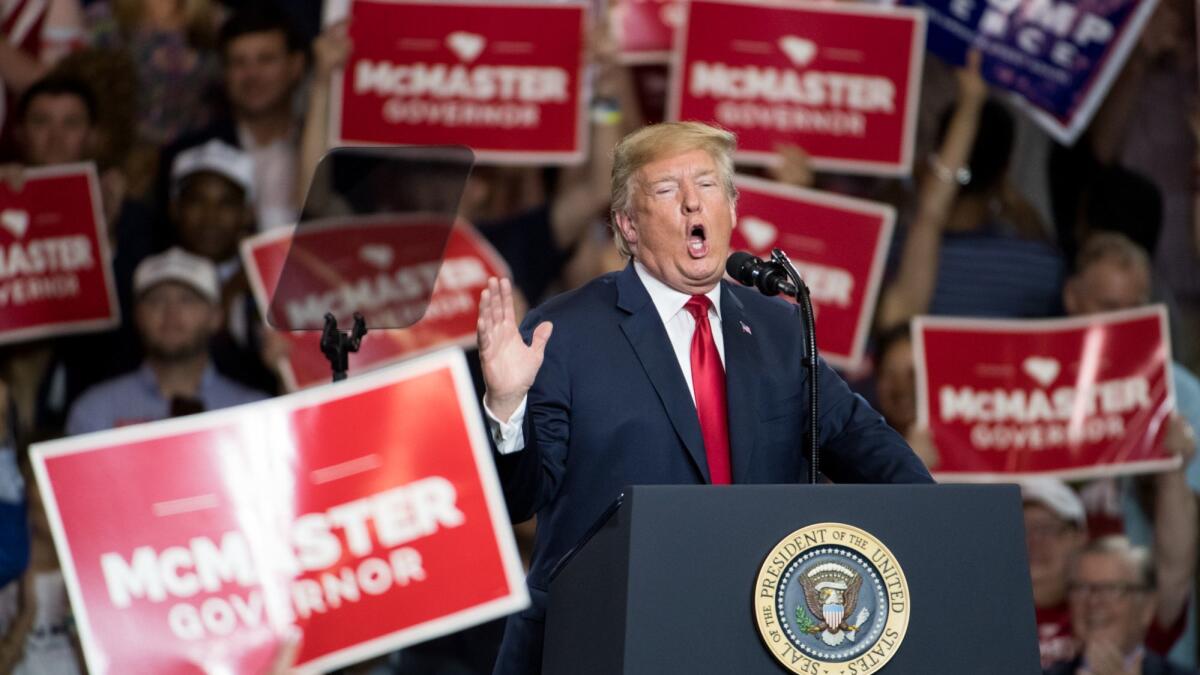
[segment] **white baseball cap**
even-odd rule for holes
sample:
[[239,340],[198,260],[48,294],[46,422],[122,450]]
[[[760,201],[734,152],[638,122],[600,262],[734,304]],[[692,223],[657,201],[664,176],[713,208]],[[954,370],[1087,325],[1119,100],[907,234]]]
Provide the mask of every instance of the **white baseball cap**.
[[189,253],[178,247],[174,247],[163,253],[147,257],[139,264],[134,273],[133,286],[135,295],[139,296],[153,287],[164,282],[176,282],[189,286],[210,302],[219,303],[220,295],[217,270],[208,259]]
[[1036,503],[1046,508],[1059,517],[1082,529],[1086,524],[1086,514],[1084,504],[1076,492],[1059,479],[1046,477],[1033,477],[1020,481],[1023,503]]
[[254,162],[249,154],[218,139],[213,139],[203,144],[189,148],[179,153],[174,160],[171,171],[171,198],[177,197],[183,181],[191,175],[202,172],[211,172],[224,177],[243,189],[247,203],[253,200],[254,188]]

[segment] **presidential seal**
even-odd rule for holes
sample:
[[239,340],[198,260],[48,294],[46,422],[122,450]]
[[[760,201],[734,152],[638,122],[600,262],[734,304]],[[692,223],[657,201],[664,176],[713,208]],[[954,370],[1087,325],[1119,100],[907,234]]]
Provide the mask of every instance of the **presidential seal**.
[[802,528],[785,537],[766,557],[755,584],[754,610],[760,633],[769,651],[788,669],[796,673],[831,675],[865,675],[877,672],[892,658],[904,639],[909,619],[910,599],[907,581],[899,564],[889,549],[869,533],[852,526],[836,523],[821,523]]

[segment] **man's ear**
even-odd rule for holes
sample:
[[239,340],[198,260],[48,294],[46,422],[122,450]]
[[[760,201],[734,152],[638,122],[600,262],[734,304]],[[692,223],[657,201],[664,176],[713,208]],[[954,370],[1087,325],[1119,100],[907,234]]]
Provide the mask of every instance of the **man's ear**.
[[83,153],[85,161],[95,159],[100,140],[99,134],[93,125],[85,135],[83,145]]
[[297,51],[289,54],[288,61],[288,68],[290,81],[294,84],[299,83],[305,74],[307,65],[306,58],[302,51]]
[[[1142,602],[1143,606],[1141,610],[1142,615],[1139,617],[1142,630],[1147,631],[1155,624],[1158,606],[1158,590],[1146,593],[1142,598]],[[1184,615],[1188,613],[1185,610]]]
[[257,216],[256,211],[250,203],[246,201],[241,210],[241,216],[239,219],[239,231],[242,235],[247,236],[254,234],[257,224],[256,220]]
[[210,339],[224,328],[226,316],[225,305],[221,302],[217,302],[211,309],[207,323]]
[[1089,536],[1085,527],[1070,527],[1071,547],[1072,551],[1077,555],[1082,550],[1089,540]]
[[170,228],[175,231],[176,236],[178,234],[181,210],[179,194],[177,190],[172,190],[172,195],[168,198],[167,213]]
[[627,213],[620,211],[615,211],[613,214],[614,223],[632,251],[636,247],[637,241],[637,229],[632,219]]

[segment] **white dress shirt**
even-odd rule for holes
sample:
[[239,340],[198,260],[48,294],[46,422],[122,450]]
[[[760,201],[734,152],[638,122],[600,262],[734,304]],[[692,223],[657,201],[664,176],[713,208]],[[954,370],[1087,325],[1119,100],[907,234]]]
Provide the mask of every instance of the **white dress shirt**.
[[[693,315],[684,308],[691,295],[673,289],[655,277],[639,262],[634,262],[635,271],[646,289],[663,323],[675,355],[694,403],[695,395],[691,367],[691,344],[695,326]],[[524,449],[523,422],[526,410],[527,395],[507,422],[500,421],[484,403],[484,408],[492,437],[500,454],[509,454]],[[725,361],[724,346],[721,324],[721,307],[720,288],[719,284],[705,294],[712,303],[708,316],[714,341],[723,365]]]
[[254,202],[257,228],[259,232],[294,224],[299,216],[300,206],[297,202],[296,187],[296,175],[298,164],[298,132],[294,131],[287,136],[261,145],[256,143],[252,134],[244,127],[239,126],[238,131],[239,142],[243,150],[250,155],[254,163]]

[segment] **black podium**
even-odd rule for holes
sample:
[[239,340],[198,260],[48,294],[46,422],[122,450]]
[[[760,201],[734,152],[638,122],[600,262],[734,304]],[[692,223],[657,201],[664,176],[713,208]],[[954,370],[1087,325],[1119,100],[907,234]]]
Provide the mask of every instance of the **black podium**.
[[841,523],[870,533],[889,549],[906,576],[910,606],[906,635],[880,673],[903,675],[1036,675],[1040,673],[1033,606],[1018,488],[1009,485],[967,486],[772,485],[768,486],[641,486],[628,489],[622,505],[562,569],[550,587],[543,672],[547,675],[781,674],[789,672],[768,649],[756,623],[755,586],[767,556],[791,533],[814,523]]

